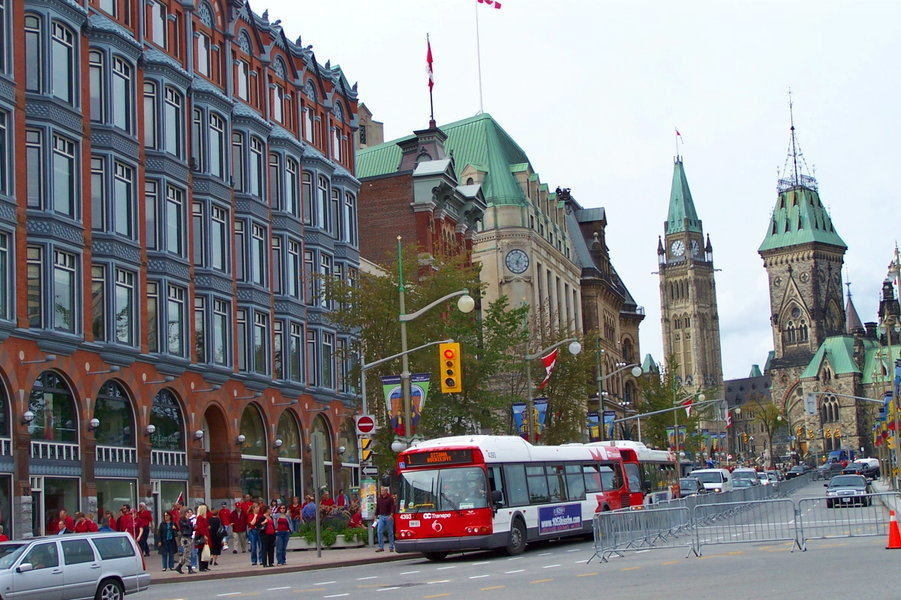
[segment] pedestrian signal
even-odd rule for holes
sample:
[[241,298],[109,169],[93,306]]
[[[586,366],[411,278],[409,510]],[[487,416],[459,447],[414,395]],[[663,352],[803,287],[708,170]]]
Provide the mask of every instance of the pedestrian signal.
[[457,393],[462,392],[462,380],[461,357],[460,344],[456,342],[444,343],[439,345],[439,369],[442,393]]

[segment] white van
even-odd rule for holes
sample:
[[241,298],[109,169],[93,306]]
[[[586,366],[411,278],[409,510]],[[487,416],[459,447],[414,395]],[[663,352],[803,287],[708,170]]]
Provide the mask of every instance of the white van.
[[112,532],[108,533],[69,534],[0,543],[0,596],[5,600],[87,600],[97,598],[105,600],[121,600],[127,594],[143,591],[149,587],[150,576],[146,571],[142,555],[133,538],[126,533]]
[[701,469],[692,471],[688,476],[698,478],[708,491],[717,493],[722,492],[733,491],[732,474],[726,469],[718,469],[712,468],[710,469]]

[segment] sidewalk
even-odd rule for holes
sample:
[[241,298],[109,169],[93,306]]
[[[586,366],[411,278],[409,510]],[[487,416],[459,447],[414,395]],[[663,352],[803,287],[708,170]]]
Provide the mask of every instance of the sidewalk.
[[376,553],[375,548],[365,546],[361,548],[348,549],[322,550],[322,557],[318,558],[315,550],[289,551],[287,555],[287,565],[265,568],[258,566],[250,566],[250,552],[236,555],[230,550],[224,552],[219,561],[219,565],[210,568],[210,572],[187,574],[187,567],[183,569],[185,574],[181,575],[173,571],[162,572],[161,558],[158,552],[152,551],[150,556],[145,558],[147,570],[151,575],[153,584],[163,584],[184,581],[193,581],[265,575],[375,563],[409,559],[419,557],[414,553],[399,554],[391,552]]

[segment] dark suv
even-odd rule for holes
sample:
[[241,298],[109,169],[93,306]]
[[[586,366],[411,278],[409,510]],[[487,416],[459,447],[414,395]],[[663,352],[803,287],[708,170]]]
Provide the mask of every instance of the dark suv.
[[875,479],[879,477],[879,467],[863,461],[856,461],[851,463],[850,463],[842,470],[842,474],[854,474],[861,475],[869,479]]

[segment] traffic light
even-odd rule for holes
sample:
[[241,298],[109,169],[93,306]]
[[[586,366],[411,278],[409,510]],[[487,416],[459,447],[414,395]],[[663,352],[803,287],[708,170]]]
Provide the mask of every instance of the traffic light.
[[797,426],[796,429],[796,435],[799,437],[803,436],[804,431],[804,427],[802,426]]
[[439,369],[442,393],[457,393],[462,392],[462,380],[461,357],[460,344],[456,342],[444,343],[439,345]]

